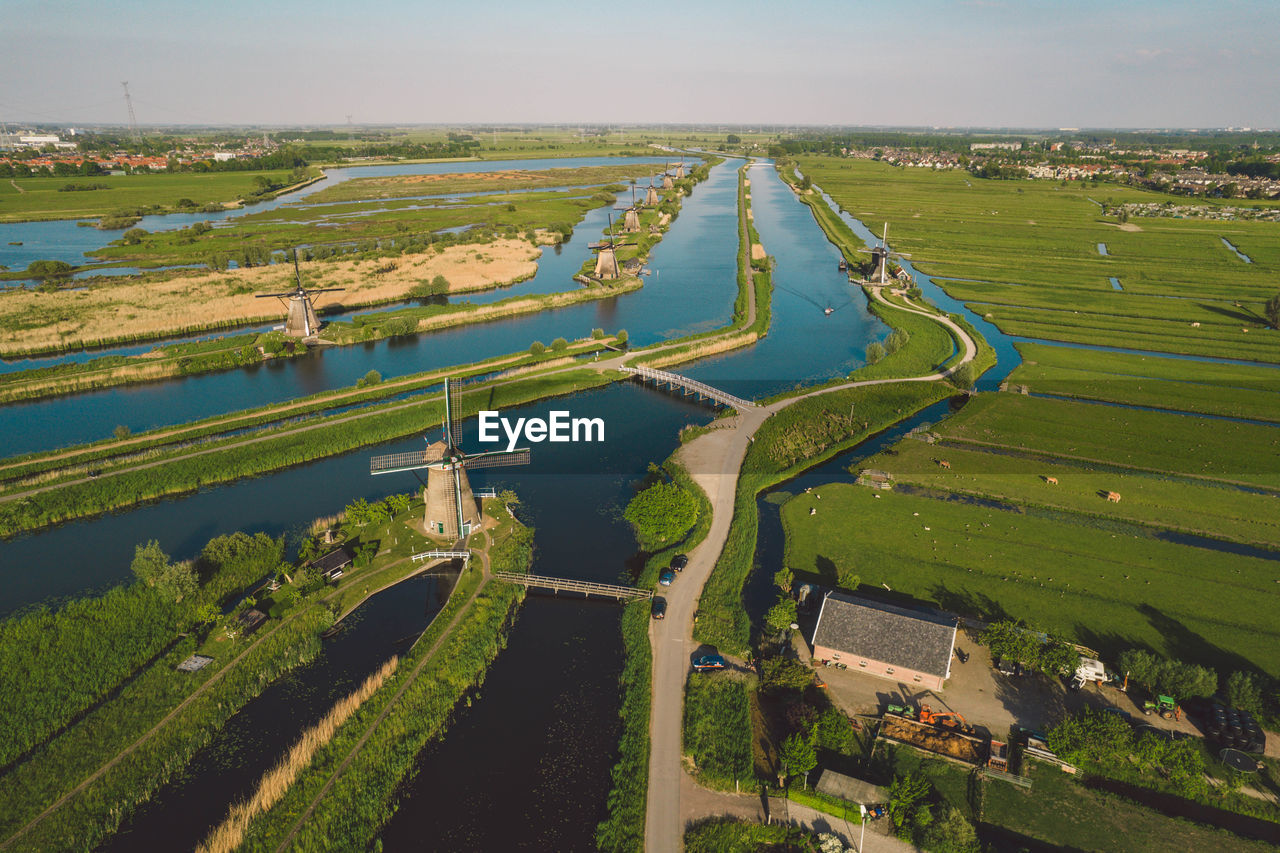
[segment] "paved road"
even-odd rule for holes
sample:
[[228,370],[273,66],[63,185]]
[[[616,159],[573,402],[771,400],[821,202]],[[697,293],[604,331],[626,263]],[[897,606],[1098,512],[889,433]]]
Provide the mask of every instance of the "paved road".
[[803,399],[853,387],[943,379],[976,356],[977,346],[965,330],[949,319],[921,309],[907,309],[890,303],[876,290],[872,297],[888,306],[929,317],[951,329],[963,345],[963,355],[952,368],[925,376],[902,379],[867,380],[845,383],[739,412],[729,423],[694,440],[680,449],[678,459],[706,494],[714,513],[710,530],[703,542],[689,554],[690,563],[667,594],[668,610],[665,620],[651,622],[650,631],[653,665],[650,730],[651,748],[646,823],[646,850],[656,853],[681,850],[684,824],[681,817],[680,786],[682,771],[681,727],[684,683],[697,647],[692,638],[695,612],[702,590],[727,540],[740,467],[751,438],[769,416]]

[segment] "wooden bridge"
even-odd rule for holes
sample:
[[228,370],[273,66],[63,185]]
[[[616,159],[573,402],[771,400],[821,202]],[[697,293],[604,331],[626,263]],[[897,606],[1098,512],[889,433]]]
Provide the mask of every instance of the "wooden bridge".
[[554,594],[560,591],[577,592],[587,596],[596,595],[610,597],[618,600],[651,598],[653,594],[651,590],[645,590],[631,587],[585,581],[506,572],[494,572],[494,578],[531,588],[535,587],[552,590]]
[[665,383],[670,388],[679,388],[686,396],[695,395],[703,399],[708,399],[721,405],[740,410],[755,407],[754,403],[735,396],[706,384],[674,373],[642,366],[630,367],[625,365],[621,370],[645,380],[651,381],[658,385]]

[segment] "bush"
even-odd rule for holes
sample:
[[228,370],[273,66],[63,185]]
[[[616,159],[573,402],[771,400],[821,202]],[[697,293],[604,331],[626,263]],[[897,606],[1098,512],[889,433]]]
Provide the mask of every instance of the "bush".
[[30,263],[26,271],[31,277],[45,279],[67,276],[74,268],[71,264],[62,261],[52,260],[38,260]]
[[868,365],[874,365],[883,359],[886,355],[886,349],[884,345],[878,342],[872,342],[867,346],[865,360]]
[[550,348],[554,352],[562,352],[568,349],[569,343],[564,337],[559,337],[552,341]]
[[977,372],[973,362],[969,361],[959,366],[949,377],[952,382],[959,388],[963,390],[967,390],[972,388],[976,382]]
[[676,541],[694,526],[698,517],[698,504],[696,498],[678,483],[656,483],[637,494],[628,504],[624,512],[624,517],[633,527],[640,547],[651,552]]
[[1180,700],[1214,695],[1218,688],[1218,678],[1215,672],[1206,668],[1174,659],[1160,658],[1150,652],[1139,649],[1130,649],[1121,653],[1118,658],[1119,667],[1132,678],[1155,693],[1168,695]]
[[382,378],[379,372],[375,370],[370,370],[356,382],[356,388],[362,388],[375,386],[381,383]]
[[123,233],[121,240],[125,245],[136,245],[142,242],[143,238],[150,234],[145,229],[137,228],[130,228]]
[[539,341],[534,341],[529,348],[529,354],[536,356],[543,355],[546,351],[546,346]]

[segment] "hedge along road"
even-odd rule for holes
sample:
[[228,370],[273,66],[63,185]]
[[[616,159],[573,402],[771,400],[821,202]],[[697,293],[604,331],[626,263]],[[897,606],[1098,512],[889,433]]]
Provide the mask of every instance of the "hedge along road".
[[946,327],[963,346],[963,356],[947,369],[926,375],[906,378],[865,380],[841,384],[738,412],[729,426],[700,436],[680,449],[677,457],[709,499],[714,517],[707,538],[689,553],[689,562],[678,585],[667,592],[668,610],[665,620],[652,620],[650,627],[653,667],[650,725],[651,745],[644,849],[652,853],[682,850],[682,830],[680,802],[682,741],[682,712],[685,680],[696,645],[693,639],[694,618],[702,590],[727,540],[740,470],[749,442],[770,416],[801,400],[850,388],[945,379],[977,356],[977,346],[969,334],[949,318],[919,309],[901,307],[885,300],[877,289],[872,296],[883,305],[933,319]]

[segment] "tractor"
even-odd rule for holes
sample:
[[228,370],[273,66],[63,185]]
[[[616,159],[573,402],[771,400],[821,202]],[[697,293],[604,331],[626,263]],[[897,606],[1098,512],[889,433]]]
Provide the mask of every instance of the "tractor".
[[913,706],[894,704],[887,704],[885,713],[895,714],[905,718],[914,720],[916,716],[916,710]]
[[1179,719],[1181,710],[1176,701],[1172,697],[1165,695],[1158,695],[1155,701],[1145,700],[1143,707],[1144,714],[1149,716],[1153,713],[1157,713],[1164,719]]

